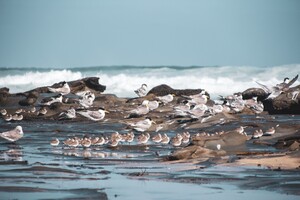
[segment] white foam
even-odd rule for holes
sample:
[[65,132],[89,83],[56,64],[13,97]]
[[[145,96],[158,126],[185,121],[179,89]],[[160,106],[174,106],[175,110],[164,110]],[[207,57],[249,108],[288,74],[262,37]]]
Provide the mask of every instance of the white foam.
[[13,93],[28,91],[37,87],[46,86],[48,86],[58,82],[65,81],[69,81],[78,79],[82,78],[82,76],[81,72],[72,72],[69,70],[49,70],[51,71],[43,72],[38,72],[40,71],[32,72],[31,71],[20,75],[9,75],[0,78],[0,85],[10,88],[10,92]]
[[[100,77],[100,83],[107,86],[105,93],[113,93],[120,97],[136,97],[134,90],[140,87],[143,82],[147,84],[149,89],[161,84],[166,84],[176,89],[204,89],[210,93],[213,98],[219,95],[227,95],[236,92],[241,92],[252,87],[260,88],[255,82],[256,81],[269,86],[273,86],[283,81],[285,77],[293,78],[299,73],[300,65],[284,65],[286,66],[266,67],[238,67],[224,66],[220,67],[180,68],[170,68],[166,67],[156,68],[140,68],[130,67],[132,68],[121,67],[113,70],[104,68],[91,68],[82,70],[74,68],[71,70],[53,70],[38,72],[40,71],[30,71],[23,74],[0,76],[0,83],[1,87],[9,87],[11,92],[13,93],[26,91],[37,87],[48,86],[64,80],[69,81],[79,79],[90,76],[96,76]],[[294,85],[300,85],[299,79]]]

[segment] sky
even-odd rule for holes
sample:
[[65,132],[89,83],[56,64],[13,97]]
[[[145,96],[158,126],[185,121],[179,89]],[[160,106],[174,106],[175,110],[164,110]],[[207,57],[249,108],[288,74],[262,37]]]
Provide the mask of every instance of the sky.
[[73,67],[123,65],[152,66],[166,65],[187,66],[214,66],[219,65],[242,66],[273,66],[300,63],[300,1],[296,0],[158,0],[28,0],[0,0],[0,67]]

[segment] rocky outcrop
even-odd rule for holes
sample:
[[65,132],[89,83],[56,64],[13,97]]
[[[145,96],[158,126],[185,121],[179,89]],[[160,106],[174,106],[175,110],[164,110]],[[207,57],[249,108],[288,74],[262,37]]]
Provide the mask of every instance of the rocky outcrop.
[[209,158],[213,158],[222,156],[226,155],[226,152],[223,150],[212,150],[202,147],[196,145],[192,145],[178,150],[176,151],[171,155],[164,158],[164,160],[168,161],[177,160],[199,159],[202,159],[202,161],[208,160]]
[[251,99],[256,96],[258,101],[262,101],[266,99],[268,96],[268,95],[263,89],[259,88],[250,88],[248,89],[243,92],[242,93],[243,99]]
[[0,89],[0,103],[4,103],[7,99],[7,98],[9,95],[9,88],[5,87],[1,88]]
[[299,86],[292,88],[291,88],[287,91],[281,94],[277,97],[273,99],[268,99],[264,101],[263,101],[265,108],[269,113],[270,114],[300,114],[300,93],[294,100],[293,98],[293,94],[299,90],[298,92],[300,92],[300,84]]
[[[99,92],[103,92],[106,90],[106,86],[104,85],[99,84],[99,77],[89,77],[85,78],[73,81],[67,82],[69,85],[72,93],[74,93],[85,90],[85,88],[87,88],[91,90]],[[30,92],[45,93],[49,93],[48,87],[40,87],[33,90],[28,91],[24,93],[25,95],[23,96],[28,96]],[[54,87],[54,88],[62,86],[63,80],[62,82],[56,83],[49,87]]]
[[[170,94],[173,94],[177,96],[186,95],[193,95],[198,94],[204,89],[183,89],[185,90],[178,89],[174,89],[167,85],[163,84],[158,86],[157,86],[153,88],[149,91],[147,95],[152,94],[156,95],[157,96],[162,96]],[[206,91],[206,95],[209,96],[209,95]]]
[[298,85],[298,86],[290,88],[287,90],[283,92],[278,96],[275,98],[271,99],[267,99],[268,95],[262,89],[256,88],[252,88],[248,89],[242,93],[244,99],[250,99],[255,96],[257,96],[259,100],[263,102],[264,106],[264,110],[268,112],[270,114],[300,114],[300,94],[298,95],[296,94],[300,92],[300,85]]

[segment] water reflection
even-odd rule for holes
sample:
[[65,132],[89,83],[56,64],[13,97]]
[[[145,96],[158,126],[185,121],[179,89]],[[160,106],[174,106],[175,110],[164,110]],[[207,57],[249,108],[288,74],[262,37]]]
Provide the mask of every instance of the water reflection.
[[7,147],[9,149],[0,151],[0,160],[3,161],[23,161],[23,148],[20,146],[16,144],[8,144]]

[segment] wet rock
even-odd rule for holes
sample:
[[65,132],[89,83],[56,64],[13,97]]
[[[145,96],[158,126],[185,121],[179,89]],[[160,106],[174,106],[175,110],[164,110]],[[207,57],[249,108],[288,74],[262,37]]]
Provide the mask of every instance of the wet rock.
[[296,141],[294,141],[289,147],[290,152],[291,151],[295,151],[299,149],[299,143]]
[[263,100],[264,107],[265,105],[265,110],[269,112],[269,114],[300,114],[300,95],[297,96],[297,98],[293,99],[293,93],[300,89],[300,85],[296,86],[298,87],[291,88],[287,91],[281,94],[277,97],[273,99],[268,99],[264,101]]
[[242,93],[243,99],[251,99],[256,96],[258,101],[262,101],[266,99],[268,96],[268,95],[263,89],[259,88],[250,88],[248,89],[243,92]]
[[189,159],[206,158],[206,159],[214,157],[218,157],[226,155],[226,152],[223,150],[212,150],[196,145],[192,145],[178,150],[176,151],[171,155],[164,159],[167,160],[184,160]]
[[99,84],[99,77],[87,77],[89,78],[85,78],[81,80],[86,84],[86,86],[89,88],[99,92],[104,92],[106,90],[106,86]]
[[[106,86],[104,85],[99,84],[99,77],[86,77],[88,78],[78,79],[80,80],[71,81],[67,82],[69,85],[72,93],[74,93],[85,90],[87,88],[99,92],[103,92],[106,90]],[[27,92],[31,92],[34,91],[38,93],[49,93],[48,87],[40,87],[33,90]],[[54,88],[62,86],[63,80],[62,82],[56,83],[50,86],[50,87],[54,87]]]
[[26,97],[26,98],[19,101],[19,105],[24,106],[29,106],[34,105],[38,98],[39,94],[39,93],[35,91],[32,91],[28,93],[23,93],[19,94]]
[[0,103],[4,103],[7,99],[7,98],[9,95],[9,88],[5,87],[1,88],[0,89]]
[[192,140],[192,144],[199,146],[204,147],[211,149],[216,149],[216,147],[219,143],[223,149],[223,147],[236,146],[244,144],[247,140],[247,136],[243,134],[240,134],[234,131],[230,131],[221,135],[205,136],[198,136],[193,138]]
[[296,135],[294,136],[285,137],[283,138],[278,140],[274,145],[274,147],[278,148],[279,149],[289,148],[290,146],[294,144],[294,146],[295,146],[300,143],[300,135]]
[[[149,91],[147,95],[152,94],[156,95],[157,96],[162,96],[170,94],[175,94],[176,96],[187,95],[193,95],[198,94],[204,89],[184,89],[182,90],[178,89],[174,89],[167,85],[163,84],[158,86],[157,86],[153,88]],[[206,95],[208,95],[209,97],[209,95],[206,91]]]
[[264,111],[268,111],[269,114],[300,114],[300,94],[298,95],[294,95],[298,92],[300,92],[300,85],[298,85],[298,86],[290,88],[282,93],[280,95],[273,99],[265,99],[269,96],[268,95],[265,91],[259,88],[252,88],[245,90],[242,94],[244,99],[251,99],[251,98],[256,96],[258,97],[258,101],[262,101],[264,105]]

